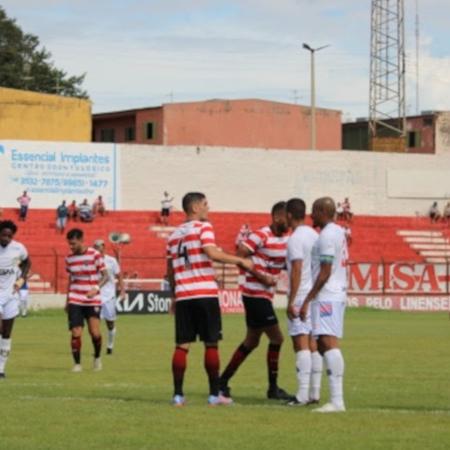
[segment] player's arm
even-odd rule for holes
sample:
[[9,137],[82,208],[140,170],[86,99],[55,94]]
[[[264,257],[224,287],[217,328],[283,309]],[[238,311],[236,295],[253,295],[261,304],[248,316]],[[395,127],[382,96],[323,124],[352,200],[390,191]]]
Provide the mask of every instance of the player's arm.
[[288,318],[292,320],[297,316],[295,309],[294,304],[301,281],[301,277],[303,262],[301,259],[291,261],[291,271],[289,283],[290,289],[289,298],[288,296],[287,314]]
[[[270,275],[262,273],[254,269],[250,269],[252,270],[247,270],[250,274],[263,284],[267,286],[272,286],[276,285],[276,279]],[[236,253],[239,256],[245,258],[249,258],[254,252],[249,245],[244,243],[240,243]]]
[[108,273],[106,269],[107,268],[103,268],[99,270],[100,274],[100,279],[97,286],[96,286],[92,288],[86,293],[86,297],[88,298],[92,298],[96,296],[96,295],[100,293],[100,289],[107,283],[108,279]]
[[250,270],[253,268],[253,264],[251,260],[246,258],[229,254],[219,249],[214,245],[206,245],[208,246],[203,246],[203,250],[208,257],[214,261],[219,262],[226,264],[233,264],[237,265],[245,270]]
[[119,272],[116,276],[117,281],[117,285],[119,293],[119,299],[121,300],[125,299],[126,295],[125,288],[123,280],[123,276],[121,271],[119,271]]
[[20,272],[20,276],[16,281],[14,285],[14,290],[17,291],[21,288],[27,279],[31,266],[31,260],[29,256],[28,256],[20,262],[19,266]]

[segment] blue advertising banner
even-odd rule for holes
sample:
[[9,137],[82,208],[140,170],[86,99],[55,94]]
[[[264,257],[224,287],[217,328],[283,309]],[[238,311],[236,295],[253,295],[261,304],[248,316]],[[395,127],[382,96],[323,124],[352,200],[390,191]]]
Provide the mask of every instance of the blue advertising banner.
[[115,144],[14,141],[0,141],[0,178],[4,187],[0,192],[0,204],[4,207],[17,207],[17,197],[21,195],[23,191],[27,191],[32,200],[30,207],[43,208],[54,208],[63,200],[69,202],[75,199],[78,203],[86,198],[91,205],[97,196],[102,195],[107,208],[111,210],[118,208],[118,171]]

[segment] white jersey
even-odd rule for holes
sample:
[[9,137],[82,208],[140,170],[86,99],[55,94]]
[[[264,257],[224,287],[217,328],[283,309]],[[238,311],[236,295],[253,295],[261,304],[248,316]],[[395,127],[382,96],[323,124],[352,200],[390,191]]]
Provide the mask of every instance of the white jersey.
[[329,302],[341,302],[346,301],[347,281],[347,267],[348,253],[346,237],[343,228],[333,222],[329,222],[321,232],[312,252],[312,262],[313,280],[316,280],[320,270],[320,264],[323,262],[332,264],[331,275],[314,300]]
[[303,296],[311,290],[313,284],[312,271],[312,250],[318,238],[318,233],[312,228],[306,225],[302,225],[297,227],[293,233],[289,238],[287,245],[287,252],[286,261],[289,279],[288,296],[290,292],[290,283],[292,266],[292,262],[298,260],[302,260],[302,267],[300,285],[298,289],[296,297]]
[[11,297],[13,293],[15,281],[21,276],[18,268],[19,264],[28,258],[28,252],[24,245],[14,240],[13,240],[5,247],[0,246],[0,301],[4,301]]
[[106,283],[102,286],[101,291],[101,297],[102,303],[104,303],[111,299],[115,297],[116,293],[116,278],[120,273],[120,267],[117,260],[113,257],[108,255],[104,255],[104,261],[107,273],[108,273],[108,279]]

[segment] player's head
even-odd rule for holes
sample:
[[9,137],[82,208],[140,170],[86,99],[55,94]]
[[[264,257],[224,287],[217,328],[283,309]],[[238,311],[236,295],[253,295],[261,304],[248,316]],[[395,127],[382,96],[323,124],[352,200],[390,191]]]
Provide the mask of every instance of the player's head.
[[298,198],[291,198],[286,204],[286,208],[288,227],[292,227],[294,223],[297,223],[305,220],[306,207],[305,203],[302,199]]
[[207,220],[208,216],[209,206],[206,197],[203,193],[197,192],[189,192],[183,197],[182,201],[182,205],[183,209],[187,216],[200,220]]
[[333,221],[335,217],[336,212],[336,208],[334,200],[330,197],[323,197],[318,199],[313,203],[312,212],[313,226],[315,227],[324,228],[328,223]]
[[4,247],[8,246],[17,231],[17,227],[15,223],[9,220],[3,220],[5,221],[0,221],[0,246],[4,248]]
[[274,204],[271,211],[272,223],[271,227],[273,232],[278,235],[281,235],[287,232],[288,228],[286,210],[286,202],[281,201]]
[[68,243],[69,246],[71,250],[74,254],[82,253],[84,250],[83,239],[84,241],[84,234],[82,230],[77,228],[74,228],[69,231],[66,236]]
[[105,244],[104,240],[100,239],[94,240],[93,247],[103,255],[104,255],[105,251]]

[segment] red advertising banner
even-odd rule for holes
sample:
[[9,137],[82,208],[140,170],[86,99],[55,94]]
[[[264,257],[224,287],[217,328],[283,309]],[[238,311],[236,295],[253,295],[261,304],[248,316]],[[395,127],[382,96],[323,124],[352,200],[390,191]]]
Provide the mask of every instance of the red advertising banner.
[[236,289],[223,289],[219,291],[219,301],[222,314],[223,313],[244,313],[244,307],[242,301],[241,294],[240,290]]

